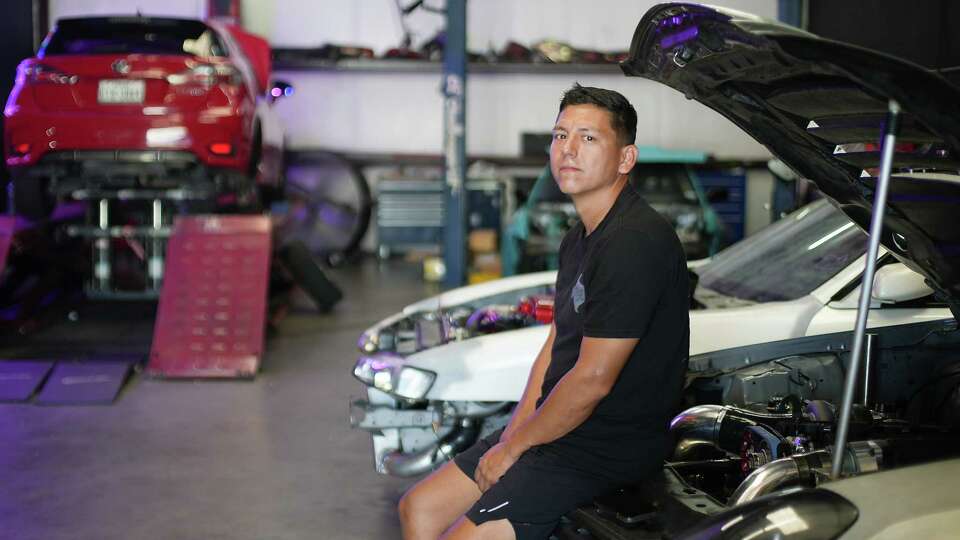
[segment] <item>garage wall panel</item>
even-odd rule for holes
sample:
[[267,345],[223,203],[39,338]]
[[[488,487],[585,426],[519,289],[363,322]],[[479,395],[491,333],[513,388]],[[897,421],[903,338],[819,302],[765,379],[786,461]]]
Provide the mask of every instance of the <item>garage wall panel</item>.
[[[668,88],[645,80],[614,75],[498,74],[473,74],[468,76],[467,101],[467,144],[469,154],[516,155],[520,153],[520,133],[525,132],[548,132],[554,123],[561,94],[575,82],[610,88],[624,93],[638,109],[638,143],[674,148],[703,150],[722,157],[765,158],[768,152],[720,115]],[[289,147],[295,149],[324,148],[362,152],[440,153],[442,146],[442,101],[439,92],[439,74],[362,73],[290,71],[277,73],[277,77],[292,82],[297,89],[294,95],[278,103],[278,111],[287,129]]]
[[[509,74],[468,74],[468,153],[514,155],[520,152],[520,132],[544,132],[550,130],[561,93],[575,82],[618,89],[634,102],[641,116],[638,143],[701,150],[723,156],[749,158],[767,156],[766,151],[718,115],[664,87],[638,79],[628,79],[611,70],[611,75]],[[316,71],[277,72],[276,76],[294,84],[297,92],[277,105],[293,149],[329,148],[349,151],[439,153],[442,147],[442,104],[439,72],[427,73]],[[622,49],[628,46],[637,21],[656,0],[600,0],[590,3],[574,0],[471,0],[468,4],[468,47],[473,50],[500,49],[511,39],[526,44],[552,37],[583,48]],[[394,0],[243,0],[242,7],[245,26],[267,37],[275,47],[314,47],[330,42],[371,46],[379,55],[400,43],[403,35]],[[140,0],[136,4],[106,0],[50,0],[50,18],[91,14],[132,13],[139,7],[144,14],[197,17],[205,12],[206,0]],[[444,26],[443,16],[419,10],[405,20],[418,45]],[[776,0],[729,0],[717,3],[769,17],[776,17]],[[427,0],[441,6],[443,0]]]
[[202,18],[206,11],[206,0],[139,0],[135,1],[125,0],[49,0],[49,13],[51,27],[57,18],[68,17],[106,15],[135,15],[138,10],[144,15],[197,18]]
[[[499,50],[510,40],[526,44],[549,38],[561,40],[581,48],[620,49],[629,44],[636,24],[648,9],[659,2],[655,0],[594,0],[587,2],[580,0],[469,0],[467,4],[468,48],[480,52],[493,48]],[[380,54],[400,44],[403,36],[395,0],[242,0],[244,24],[252,31],[266,36],[274,46],[291,47],[314,47],[327,42],[368,46]],[[433,37],[445,24],[443,15],[417,10],[407,17],[405,22],[417,46]],[[722,0],[709,3],[746,11],[769,18],[777,18],[777,0]],[[444,6],[444,0],[427,0],[427,5]],[[403,5],[409,5],[413,0],[402,0]]]
[[[467,99],[468,153],[514,155],[520,152],[520,132],[547,132],[552,125],[560,95],[576,81],[620,90],[638,107],[641,123],[637,142],[676,148],[698,149],[729,157],[764,158],[768,153],[720,116],[667,88],[638,79],[627,79],[612,70],[610,75],[468,73]],[[296,86],[296,94],[278,106],[288,130],[291,149],[326,148],[366,152],[440,153],[442,146],[440,71],[430,73],[289,71],[276,74]],[[501,49],[510,40],[527,44],[552,37],[583,48],[623,49],[629,46],[636,23],[655,1],[605,0],[588,3],[576,0],[471,0],[468,4],[468,47],[473,50]],[[348,2],[329,0],[247,0],[244,4],[244,23],[253,31],[266,35],[276,47],[316,47],[328,42],[369,46],[380,54],[400,43],[403,35],[394,0],[368,0]],[[417,45],[430,38],[445,24],[442,16],[419,10],[405,20]],[[721,4],[774,18],[777,9],[775,0],[730,0]],[[338,129],[324,128],[338,124]]]

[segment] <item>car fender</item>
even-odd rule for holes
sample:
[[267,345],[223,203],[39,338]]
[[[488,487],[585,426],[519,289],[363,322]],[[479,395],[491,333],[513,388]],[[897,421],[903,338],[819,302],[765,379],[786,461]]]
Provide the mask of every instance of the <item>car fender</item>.
[[781,302],[773,302],[748,306],[690,312],[690,354],[694,355],[731,348],[803,336],[811,320],[823,306],[812,296],[805,296],[793,301]]
[[256,118],[260,131],[260,161],[257,165],[257,179],[262,184],[278,188],[281,184],[283,173],[284,128],[273,107],[265,96],[257,96]]
[[[946,460],[863,475],[826,484],[821,489],[829,490],[842,496],[857,507],[860,516],[842,538],[871,538],[875,539],[952,537],[956,530],[960,512],[957,507],[956,484],[955,480],[960,473],[960,459]],[[891,493],[898,494],[894,499]]]

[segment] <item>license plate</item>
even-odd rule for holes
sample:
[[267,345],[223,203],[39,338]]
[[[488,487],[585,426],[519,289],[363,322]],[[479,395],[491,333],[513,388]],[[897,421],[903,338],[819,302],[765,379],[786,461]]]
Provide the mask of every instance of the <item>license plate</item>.
[[98,88],[98,102],[106,104],[137,104],[144,102],[145,88],[145,84],[143,80],[100,80]]

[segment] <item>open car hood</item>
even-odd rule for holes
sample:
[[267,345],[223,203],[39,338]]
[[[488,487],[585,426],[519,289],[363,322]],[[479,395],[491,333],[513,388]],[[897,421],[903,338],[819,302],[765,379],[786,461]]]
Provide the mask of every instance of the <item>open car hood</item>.
[[890,99],[896,100],[902,110],[881,243],[896,257],[923,276],[949,303],[955,318],[960,314],[960,90],[939,75],[904,60],[843,43],[824,39],[798,29],[737,11],[692,4],[659,4],[647,12],[636,29],[628,59],[620,65],[626,74],[659,81],[712,108],[742,128],[803,177],[809,178],[861,228],[868,230],[881,158],[879,143]]

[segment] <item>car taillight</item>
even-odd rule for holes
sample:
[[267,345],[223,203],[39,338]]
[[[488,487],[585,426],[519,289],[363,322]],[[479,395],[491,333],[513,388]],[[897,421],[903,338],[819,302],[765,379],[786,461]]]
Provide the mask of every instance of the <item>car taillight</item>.
[[15,157],[19,157],[24,156],[30,153],[31,146],[30,143],[16,143],[11,146],[10,150],[10,154]]
[[225,156],[229,155],[233,153],[233,148],[232,144],[224,142],[217,143],[213,143],[209,145],[210,152],[216,155],[220,155]]
[[210,88],[218,84],[224,84],[237,85],[241,84],[242,78],[240,73],[234,66],[226,64],[200,64],[186,71],[174,74],[168,75],[166,80],[171,84],[197,84],[205,87]]
[[78,76],[67,74],[61,71],[42,64],[27,64],[20,67],[21,74],[27,83],[32,84],[75,84],[78,80]]

